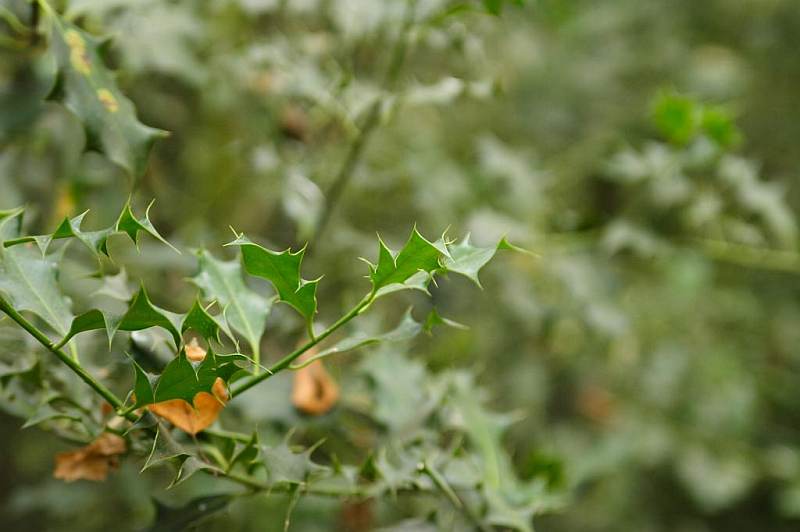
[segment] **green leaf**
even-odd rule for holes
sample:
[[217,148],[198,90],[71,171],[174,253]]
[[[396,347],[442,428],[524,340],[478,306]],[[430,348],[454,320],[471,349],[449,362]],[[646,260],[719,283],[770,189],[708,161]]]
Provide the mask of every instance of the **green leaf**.
[[121,316],[115,316],[103,311],[95,309],[88,311],[74,319],[68,331],[58,345],[63,345],[78,333],[91,330],[106,329],[110,344],[117,331],[136,331],[154,327],[161,327],[171,334],[176,348],[182,344],[181,324],[182,320],[181,316],[155,306],[149,299],[143,285],[130,303],[126,312]]
[[128,201],[121,212],[116,223],[112,227],[94,231],[84,231],[80,228],[88,211],[72,218],[65,218],[59,225],[53,233],[41,235],[29,236],[6,240],[2,245],[9,247],[29,242],[35,242],[43,254],[46,254],[53,241],[64,239],[74,238],[82,243],[97,256],[101,254],[108,256],[108,247],[107,243],[110,236],[121,233],[126,233],[137,246],[140,232],[144,231],[179,253],[181,253],[170,244],[158,233],[149,219],[149,212],[153,202],[148,207],[144,218],[138,219],[134,216]]
[[151,380],[138,363],[134,359],[132,362],[134,367],[135,375],[134,392],[136,405],[145,405],[154,403],[155,399],[153,391],[153,384]]
[[471,235],[467,234],[460,244],[448,246],[449,256],[443,258],[442,262],[445,269],[448,271],[460,274],[472,280],[477,286],[481,287],[479,276],[480,271],[494,256],[497,250],[513,250],[525,253],[530,253],[511,244],[503,237],[496,246],[487,248],[478,247],[471,245],[469,241]]
[[524,532],[532,532],[532,517],[551,503],[544,484],[537,481],[523,482],[518,478],[511,460],[502,443],[503,434],[516,417],[487,411],[484,406],[481,392],[470,375],[462,372],[454,375],[451,405],[456,413],[456,418],[460,426],[466,433],[470,442],[476,449],[481,459],[484,496],[490,506],[486,520],[493,525],[507,527]]
[[250,471],[260,458],[260,447],[258,433],[254,431],[250,439],[231,459],[228,465],[227,471],[231,470],[237,465],[242,465],[246,470]]
[[377,265],[370,264],[370,277],[373,287],[373,291],[377,293],[379,289],[395,284],[403,284],[422,271],[430,275],[441,268],[440,258],[448,256],[448,251],[442,243],[431,243],[420,234],[415,227],[406,243],[396,256],[392,252],[379,237],[379,256]]
[[289,368],[296,370],[307,366],[316,361],[332,355],[353,350],[370,345],[386,342],[399,342],[409,340],[415,337],[423,330],[423,325],[413,319],[410,307],[406,312],[398,325],[392,330],[382,334],[376,335],[368,335],[362,333],[347,337],[341,340],[334,345],[305,360],[299,364],[293,365]]
[[51,23],[51,44],[62,80],[63,102],[82,122],[86,130],[89,147],[96,147],[136,179],[145,172],[149,152],[155,139],[167,136],[166,132],[147,126],[138,121],[133,104],[120,91],[112,75],[105,67],[98,52],[99,41],[59,16],[45,4]]
[[304,318],[309,327],[317,310],[316,290],[319,279],[310,281],[302,279],[300,270],[305,248],[293,253],[290,249],[279,252],[271,251],[253,242],[241,235],[238,239],[228,245],[240,246],[242,253],[242,257],[245,269],[249,274],[266,279],[273,285],[278,295],[278,301],[285,302],[297,310]]
[[468,327],[462,324],[441,316],[439,314],[436,308],[433,308],[428,315],[423,326],[423,330],[430,335],[434,327],[442,325],[458,329],[466,330]]
[[199,300],[196,300],[192,307],[183,319],[181,327],[182,334],[188,330],[192,330],[198,333],[207,341],[214,340],[220,344],[220,331],[222,330],[228,337],[232,337],[226,323],[219,322],[216,317],[209,314],[206,307],[203,307]]
[[291,450],[287,441],[283,441],[278,446],[262,448],[262,453],[268,472],[270,483],[306,484],[329,473],[331,469],[311,461],[311,455],[316,447],[309,448],[297,454]]
[[115,225],[116,232],[125,232],[138,248],[139,236],[140,232],[145,232],[168,246],[180,255],[180,252],[158,233],[149,218],[149,213],[153,205],[155,200],[152,200],[146,209],[144,218],[138,219],[135,217],[131,209],[130,202],[126,203]]
[[257,360],[260,352],[260,340],[266,325],[266,319],[272,305],[272,301],[265,298],[248,288],[243,281],[240,263],[236,261],[222,261],[215,258],[210,253],[200,250],[198,254],[199,272],[192,280],[201,290],[206,299],[216,299],[222,307],[225,318],[232,328],[246,339]]
[[57,264],[49,258],[44,258],[33,249],[22,247],[4,249],[0,245],[0,292],[10,299],[14,307],[20,311],[29,311],[41,318],[52,330],[62,336],[66,334],[73,317],[66,299],[61,292],[57,279]]
[[684,144],[690,140],[696,135],[700,121],[700,110],[696,102],[691,98],[669,91],[664,91],[657,96],[653,105],[653,120],[656,126],[665,137],[672,142],[679,144]]
[[137,365],[134,366],[136,373],[136,381],[135,385],[136,397],[135,407],[140,407],[148,404],[161,402],[173,399],[181,399],[192,405],[196,394],[202,392],[212,393],[213,385],[217,378],[221,378],[225,383],[229,382],[233,375],[242,369],[241,364],[249,360],[242,354],[217,355],[210,348],[203,361],[198,363],[191,363],[183,350],[166,366],[158,378],[152,379]]
[[41,235],[32,237],[43,254],[46,254],[50,244],[55,240],[70,238],[76,238],[95,254],[103,253],[108,256],[107,242],[108,238],[114,231],[110,228],[102,230],[85,232],[81,230],[82,223],[88,211],[86,211],[81,214],[72,218],[65,218],[52,234],[46,235]]
[[150,452],[141,471],[143,472],[150,468],[164,463],[177,458],[182,458],[191,455],[189,451],[177,443],[171,435],[168,430],[164,430],[162,426],[158,423]]

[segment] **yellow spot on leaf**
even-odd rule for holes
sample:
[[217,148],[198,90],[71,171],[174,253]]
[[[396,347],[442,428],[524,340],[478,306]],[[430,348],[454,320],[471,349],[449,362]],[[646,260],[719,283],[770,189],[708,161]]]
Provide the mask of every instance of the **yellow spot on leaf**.
[[126,452],[126,443],[124,439],[114,434],[105,432],[92,443],[75,451],[63,452],[56,455],[54,477],[69,482],[81,479],[96,481],[105,480],[109,471],[118,468],[118,456]]
[[91,65],[89,56],[87,52],[85,41],[77,31],[73,30],[68,30],[65,34],[65,41],[70,49],[70,60],[74,68],[79,72],[87,76],[91,71]]
[[108,89],[102,88],[97,91],[97,94],[100,101],[109,112],[114,113],[119,109],[119,105],[116,99],[112,93]]

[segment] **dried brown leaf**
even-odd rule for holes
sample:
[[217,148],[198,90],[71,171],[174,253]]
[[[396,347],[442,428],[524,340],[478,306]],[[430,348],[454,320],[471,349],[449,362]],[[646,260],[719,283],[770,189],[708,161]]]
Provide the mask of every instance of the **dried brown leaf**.
[[117,468],[119,463],[118,456],[126,452],[126,443],[123,438],[112,433],[104,432],[90,444],[77,450],[59,453],[55,457],[54,477],[68,482],[72,482],[81,479],[96,481],[102,481],[106,479],[109,471]]
[[228,396],[224,381],[217,377],[212,388],[213,393],[199,392],[194,396],[192,405],[182,399],[174,399],[153,404],[147,406],[151,412],[169,421],[175,426],[188,433],[194,435],[207,428],[215,422],[227,402]]
[[[292,402],[297,409],[305,414],[317,416],[325,414],[335,406],[339,397],[339,387],[327,371],[321,360],[313,363],[295,372],[293,381]],[[300,363],[314,355],[314,351],[310,351],[299,359]]]

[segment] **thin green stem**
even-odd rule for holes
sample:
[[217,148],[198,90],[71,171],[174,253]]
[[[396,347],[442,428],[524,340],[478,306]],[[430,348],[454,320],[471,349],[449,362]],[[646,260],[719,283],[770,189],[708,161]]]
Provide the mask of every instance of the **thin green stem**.
[[82,380],[97,392],[101,396],[113,407],[118,411],[122,409],[124,405],[123,401],[117,397],[114,393],[97,380],[82,367],[73,357],[54,345],[52,341],[40,330],[23,316],[15,309],[11,305],[6,299],[0,296],[0,309],[41,344],[55,355],[77,375]]
[[690,246],[698,248],[702,253],[715,260],[727,262],[750,268],[796,274],[800,274],[800,254],[790,250],[778,250],[766,248],[762,248],[708,239],[689,239]]
[[233,399],[243,393],[257,384],[269,378],[290,366],[293,361],[325,339],[331,334],[354,318],[368,307],[373,301],[375,296],[375,292],[371,292],[360,301],[356,306],[321,333],[290,353],[268,368],[266,372],[251,377],[233,389],[231,393]]

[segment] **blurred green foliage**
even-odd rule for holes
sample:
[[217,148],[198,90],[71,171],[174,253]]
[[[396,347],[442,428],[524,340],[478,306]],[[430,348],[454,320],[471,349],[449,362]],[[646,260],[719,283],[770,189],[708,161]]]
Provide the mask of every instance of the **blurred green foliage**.
[[[330,360],[343,391],[343,407],[321,419],[304,418],[290,406],[291,379],[281,374],[228,414],[227,424],[257,426],[271,443],[281,442],[289,428],[307,446],[326,436],[326,452],[348,459],[378,447],[376,470],[409,473],[401,458],[430,449],[416,443],[394,448],[404,432],[421,430],[419,414],[437,408],[436,431],[459,425],[470,412],[475,424],[496,423],[509,430],[475,448],[485,454],[501,445],[512,451],[496,493],[545,487],[562,495],[559,512],[536,519],[537,531],[795,531],[800,519],[800,351],[800,256],[797,249],[797,140],[800,136],[800,5],[792,0],[676,2],[557,0],[518,2],[255,0],[170,1],[74,0],[54,5],[96,38],[111,37],[97,52],[119,72],[115,83],[135,104],[140,122],[172,133],[156,143],[142,178],[111,162],[74,114],[44,97],[58,93],[55,65],[30,25],[38,17],[24,0],[4,0],[0,6],[0,210],[26,204],[30,234],[45,234],[67,216],[91,208],[87,226],[112,225],[131,190],[137,204],[156,197],[152,222],[180,248],[206,246],[218,257],[234,257],[217,244],[231,240],[229,225],[280,249],[311,241],[303,272],[312,279],[322,274],[320,321],[329,323],[355,302],[366,285],[353,257],[375,258],[375,232],[397,250],[414,222],[427,234],[471,232],[473,242],[489,246],[504,234],[539,257],[510,256],[480,277],[486,290],[477,295],[453,275],[430,290],[441,313],[470,327]],[[10,417],[2,417],[2,521],[15,530],[106,530],[123,522],[144,529],[154,516],[150,496],[173,502],[209,495],[212,479],[195,477],[166,493],[166,476],[141,476],[129,462],[104,485],[65,485],[51,478],[52,454],[69,446]],[[308,496],[293,512],[293,530],[463,529],[460,521],[428,522],[429,501],[387,497],[366,506]],[[197,273],[195,260],[144,240],[141,256],[123,242],[111,241],[131,277],[144,279],[155,304],[172,310],[190,308],[195,294],[182,280]],[[279,530],[291,497],[275,494],[239,500],[204,524],[203,530]],[[35,345],[0,321],[3,372],[35,371]],[[264,358],[293,347],[303,323],[287,309],[275,307],[262,348]],[[62,285],[79,305],[96,287],[78,266],[61,271]],[[513,413],[484,420],[469,401],[475,374],[496,410]],[[405,302],[381,305],[374,331],[401,320]],[[111,379],[131,378],[118,360],[93,360]],[[443,474],[468,484],[475,469],[457,461]],[[378,421],[379,431],[359,428],[365,412]],[[410,293],[408,303],[428,304]],[[140,335],[138,348],[154,340]]]

